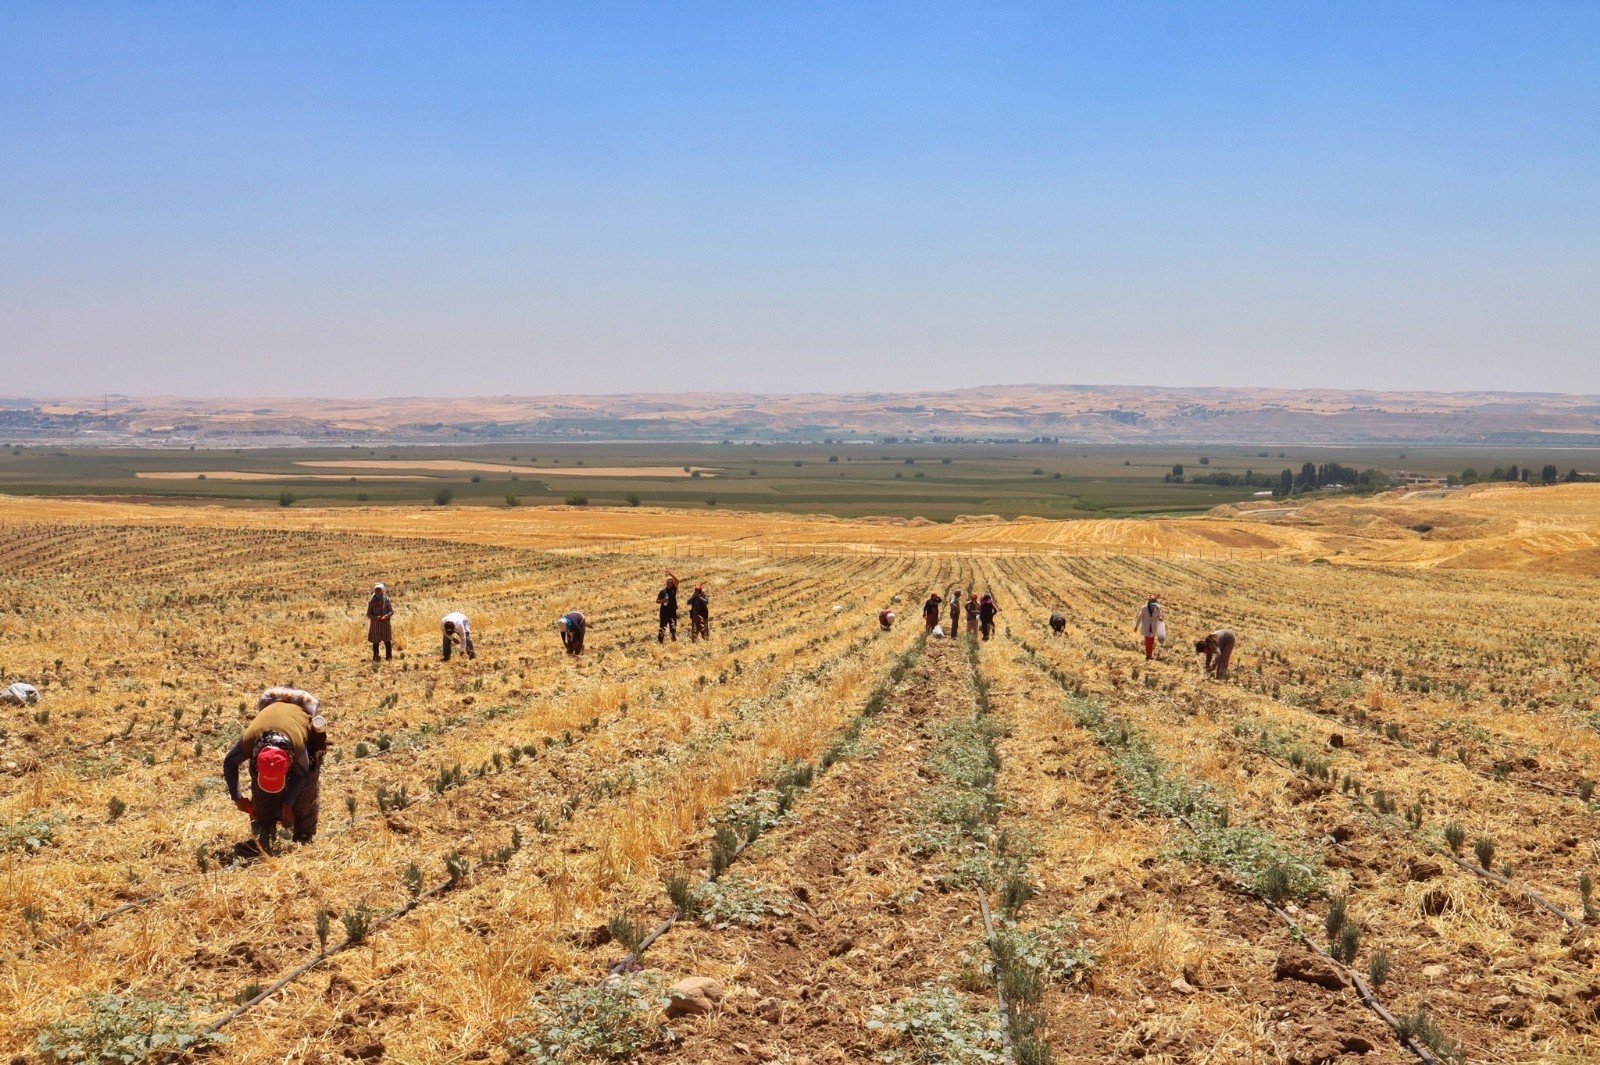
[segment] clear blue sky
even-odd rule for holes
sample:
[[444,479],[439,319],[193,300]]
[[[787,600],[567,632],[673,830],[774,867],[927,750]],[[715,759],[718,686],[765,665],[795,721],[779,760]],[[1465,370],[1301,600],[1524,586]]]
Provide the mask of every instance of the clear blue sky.
[[427,395],[714,389],[833,391],[1028,382],[1600,390],[1600,2],[1045,3],[296,3],[0,1],[0,394]]

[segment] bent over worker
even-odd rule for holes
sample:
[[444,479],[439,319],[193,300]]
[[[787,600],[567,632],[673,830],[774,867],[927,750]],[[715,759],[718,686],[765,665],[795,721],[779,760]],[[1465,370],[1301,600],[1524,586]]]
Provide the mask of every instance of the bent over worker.
[[886,632],[891,631],[896,617],[895,612],[891,609],[885,608],[879,612],[878,618],[880,625],[880,630]]
[[[254,836],[261,851],[269,854],[279,823],[290,827],[294,841],[307,844],[315,837],[320,813],[320,771],[327,742],[316,698],[299,689],[269,689],[261,698],[261,708],[223,760],[223,776],[234,805],[251,817]],[[240,787],[240,765],[248,763],[252,795],[244,799]]]
[[1226,680],[1229,666],[1236,643],[1235,633],[1228,629],[1219,629],[1211,633],[1202,640],[1195,642],[1195,652],[1205,654],[1205,671],[1220,680]]
[[1066,624],[1066,618],[1061,612],[1057,611],[1051,614],[1049,620],[1049,627],[1055,637],[1063,635]]
[[443,660],[448,662],[451,658],[453,646],[460,645],[469,659],[475,659],[475,648],[471,636],[469,619],[461,612],[457,611],[445,615],[442,620],[443,640]]
[[586,617],[581,611],[572,611],[558,618],[556,622],[566,653],[571,656],[582,655],[586,628]]

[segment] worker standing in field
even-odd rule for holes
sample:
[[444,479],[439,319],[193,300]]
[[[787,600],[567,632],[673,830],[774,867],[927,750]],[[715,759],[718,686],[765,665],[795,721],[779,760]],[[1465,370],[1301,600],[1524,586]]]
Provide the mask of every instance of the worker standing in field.
[[986,591],[979,601],[978,616],[982,639],[986,642],[991,638],[994,627],[994,620],[1000,609],[992,594]]
[[1147,603],[1137,612],[1134,629],[1143,637],[1145,656],[1147,660],[1153,659],[1158,639],[1164,639],[1165,633],[1164,615],[1156,594],[1150,594]]
[[581,611],[572,611],[557,619],[556,623],[566,652],[570,656],[578,656],[583,653],[586,628],[586,617]]
[[672,573],[668,572],[665,586],[659,592],[656,600],[659,610],[658,625],[658,643],[664,643],[669,632],[673,641],[676,642],[676,624],[678,616],[677,594],[678,580]]
[[959,635],[960,621],[962,614],[961,591],[958,587],[950,593],[949,606],[949,613],[950,621],[949,636],[954,639]]
[[1064,634],[1066,623],[1066,618],[1061,612],[1057,611],[1051,614],[1049,620],[1049,626],[1053,634],[1058,637]]
[[[320,814],[320,772],[327,741],[317,699],[301,689],[269,689],[261,698],[258,711],[223,761],[223,777],[234,805],[251,817],[254,837],[261,852],[270,853],[279,823],[290,827],[295,842],[308,843],[315,837]],[[241,794],[239,767],[248,762],[252,793],[248,799]]]
[[459,644],[469,660],[475,659],[475,648],[472,640],[469,619],[461,612],[457,611],[445,615],[442,620],[443,640],[443,660],[447,662],[451,659],[453,646]]
[[703,638],[709,640],[709,598],[702,585],[696,585],[688,600],[691,625],[691,642]]
[[1196,652],[1205,654],[1205,671],[1220,680],[1226,680],[1231,659],[1236,643],[1235,633],[1228,629],[1218,629],[1194,644]]
[[967,627],[970,634],[976,635],[979,627],[979,600],[970,589],[966,591],[965,604],[965,610]]
[[392,660],[392,627],[393,605],[386,592],[385,584],[379,583],[374,585],[372,594],[367,605],[366,615],[369,621],[368,641],[372,646],[372,661],[379,661],[379,644],[383,646],[385,660]]
[[923,608],[923,614],[926,631],[932,632],[939,622],[941,614],[940,608],[943,601],[937,592],[931,593]]
[[884,632],[891,631],[896,617],[895,611],[886,608],[880,611],[878,617],[880,624],[880,630]]

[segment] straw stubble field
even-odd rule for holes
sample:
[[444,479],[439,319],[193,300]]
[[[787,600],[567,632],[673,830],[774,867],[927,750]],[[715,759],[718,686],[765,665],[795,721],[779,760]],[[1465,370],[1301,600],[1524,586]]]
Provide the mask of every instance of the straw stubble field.
[[[1596,607],[1582,578],[1393,565],[1324,566],[1275,555],[1229,558],[923,553],[697,558],[681,576],[707,584],[715,609],[710,643],[656,643],[653,600],[663,563],[643,554],[495,546],[492,526],[474,528],[472,541],[296,528],[228,527],[169,510],[137,523],[52,513],[6,527],[0,647],[6,674],[41,686],[39,706],[0,709],[0,917],[6,937],[0,1040],[16,1056],[89,1015],[89,993],[182,1007],[192,1031],[240,1012],[207,1055],[227,1061],[466,1060],[615,1054],[692,1061],[958,1060],[1337,1061],[1585,1061],[1600,1055],[1591,907],[1580,886],[1596,871]],[[332,740],[318,840],[258,862],[233,860],[247,826],[223,794],[217,768],[262,688],[298,683],[325,698]],[[993,641],[923,640],[909,621],[930,589],[992,589],[1004,609]],[[385,579],[400,607],[396,661],[374,667],[362,641],[364,592]],[[1175,638],[1150,665],[1133,649],[1132,612],[1149,590],[1162,593]],[[1230,682],[1207,681],[1183,642],[1225,624],[1242,635]],[[455,607],[472,616],[479,658],[439,662],[437,618]],[[576,606],[594,623],[583,659],[562,656],[551,622]],[[709,997],[680,996],[662,1028],[666,984],[688,976],[719,981]],[[903,624],[879,634],[873,615],[898,593]],[[1057,607],[1071,619],[1063,639],[1042,624]]]

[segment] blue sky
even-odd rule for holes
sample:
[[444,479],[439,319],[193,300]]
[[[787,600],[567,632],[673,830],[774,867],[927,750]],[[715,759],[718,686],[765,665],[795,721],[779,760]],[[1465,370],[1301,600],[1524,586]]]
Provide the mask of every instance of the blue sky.
[[845,391],[1029,382],[1600,391],[1600,3],[571,3],[0,3],[0,394],[440,395],[657,390]]

